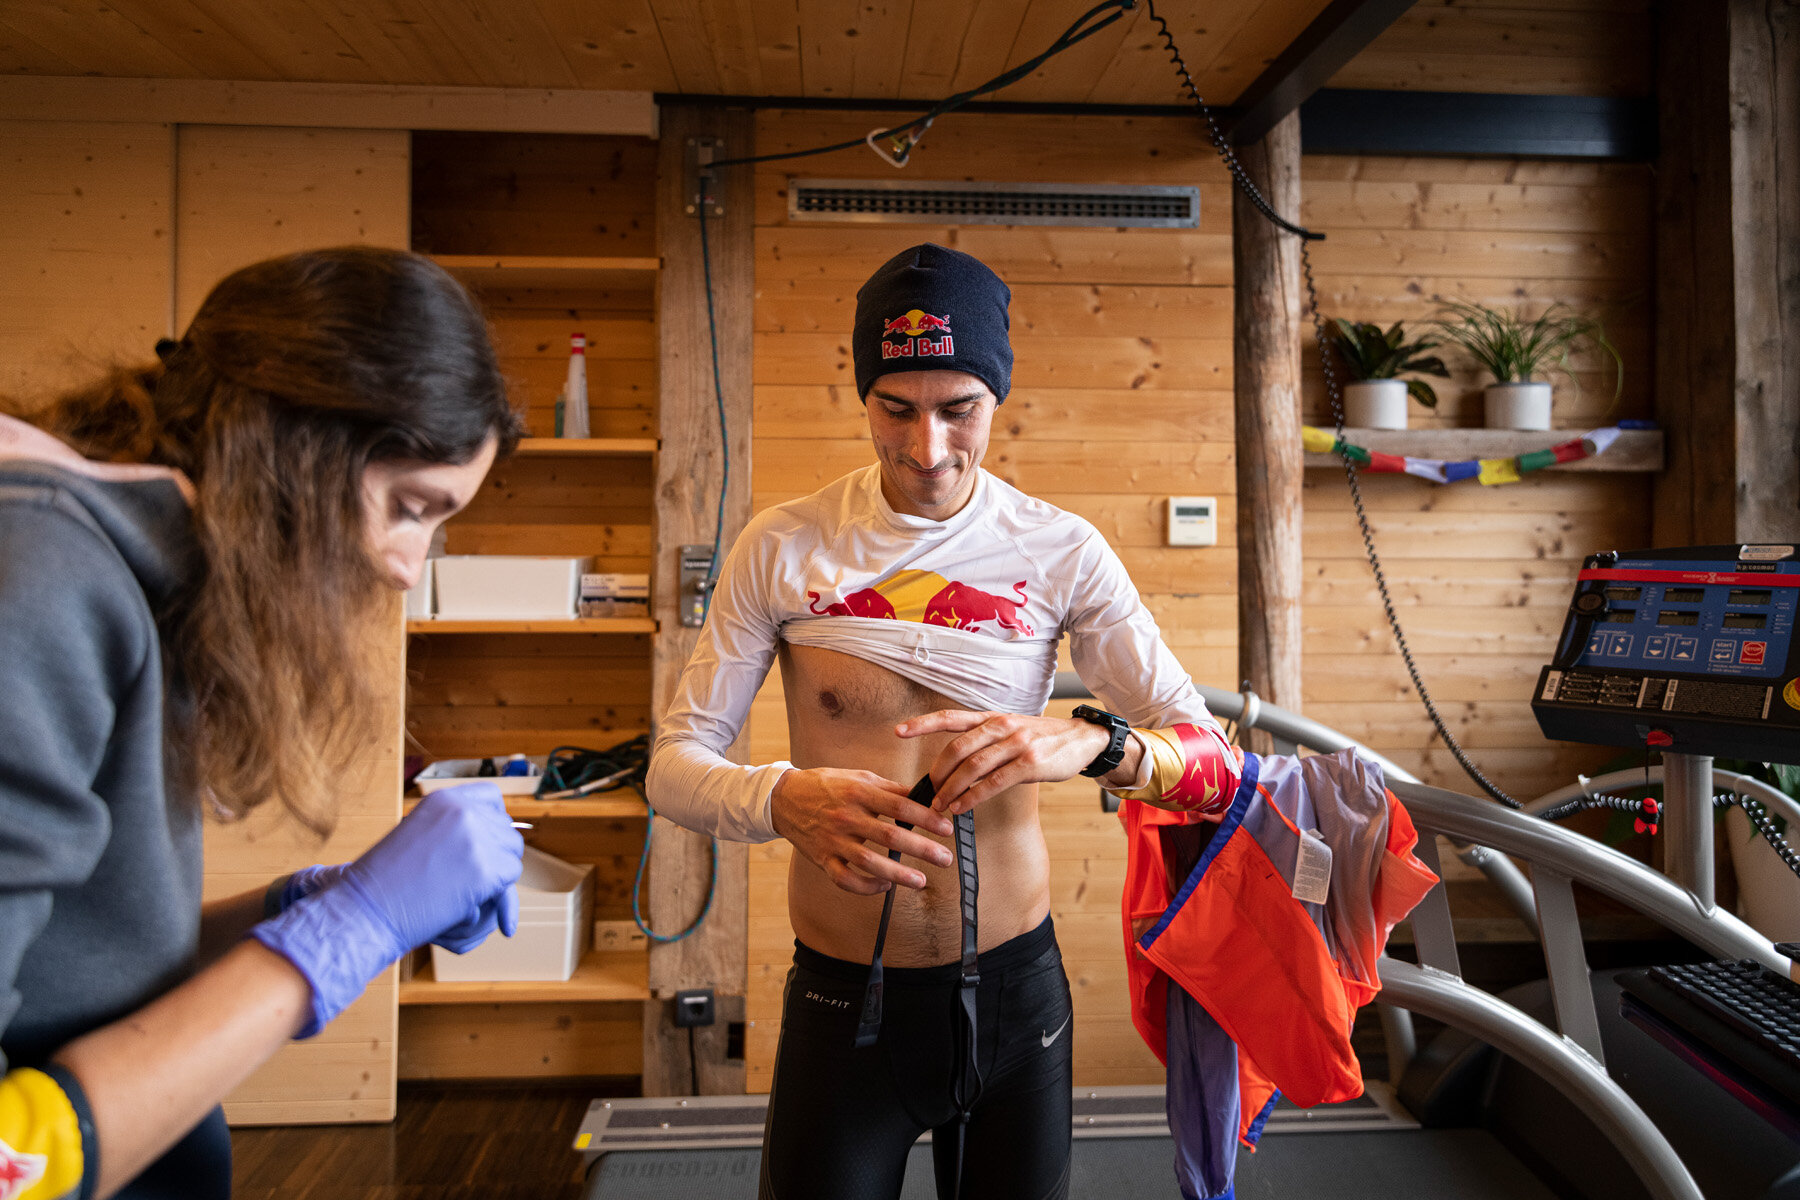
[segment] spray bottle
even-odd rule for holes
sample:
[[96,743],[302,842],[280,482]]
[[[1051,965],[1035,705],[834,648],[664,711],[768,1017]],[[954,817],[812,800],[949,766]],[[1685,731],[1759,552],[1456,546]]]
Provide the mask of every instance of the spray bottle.
[[586,438],[591,437],[585,365],[585,334],[577,332],[571,334],[568,372],[563,393],[560,399],[561,415],[558,436],[570,438]]

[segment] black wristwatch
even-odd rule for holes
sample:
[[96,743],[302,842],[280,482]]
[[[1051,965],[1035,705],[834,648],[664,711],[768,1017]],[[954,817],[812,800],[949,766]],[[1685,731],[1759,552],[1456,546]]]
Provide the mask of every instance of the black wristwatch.
[[1100,777],[1109,773],[1121,763],[1124,757],[1126,741],[1130,726],[1122,717],[1086,704],[1073,709],[1073,718],[1102,726],[1110,731],[1109,745],[1080,773],[1086,777]]

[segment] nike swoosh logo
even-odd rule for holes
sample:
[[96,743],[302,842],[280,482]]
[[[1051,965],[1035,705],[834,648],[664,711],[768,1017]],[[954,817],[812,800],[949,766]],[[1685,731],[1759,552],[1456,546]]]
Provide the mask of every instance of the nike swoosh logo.
[[1055,1031],[1050,1033],[1041,1035],[1041,1040],[1042,1046],[1046,1048],[1053,1044],[1068,1025],[1072,1016],[1072,1012]]

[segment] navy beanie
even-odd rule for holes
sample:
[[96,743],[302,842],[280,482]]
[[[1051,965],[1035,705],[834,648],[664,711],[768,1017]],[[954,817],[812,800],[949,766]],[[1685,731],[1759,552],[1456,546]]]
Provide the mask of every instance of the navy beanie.
[[882,265],[858,291],[852,345],[858,395],[863,401],[878,376],[896,372],[941,369],[964,371],[981,379],[1001,402],[1009,393],[1013,356],[1008,335],[1010,290],[990,268],[970,255],[929,242],[908,249]]

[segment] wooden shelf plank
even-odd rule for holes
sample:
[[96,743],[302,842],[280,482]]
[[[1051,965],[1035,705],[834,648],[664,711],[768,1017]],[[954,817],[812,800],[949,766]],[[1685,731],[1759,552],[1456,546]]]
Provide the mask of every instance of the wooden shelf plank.
[[657,632],[657,624],[653,618],[614,618],[500,620],[412,619],[407,620],[407,633],[412,634],[494,634],[591,633],[634,634]]
[[[1522,431],[1456,428],[1452,429],[1389,430],[1345,428],[1343,440],[1370,450],[1396,455],[1461,460],[1475,458],[1505,458],[1548,448],[1581,435],[1585,430]],[[1653,472],[1664,469],[1663,431],[1659,430],[1624,430],[1605,454],[1545,469],[1568,471]],[[1305,454],[1306,468],[1341,467],[1341,460],[1334,454]]]
[[435,255],[433,260],[467,284],[477,287],[564,289],[587,288],[603,289],[646,288],[652,285],[660,268],[660,259],[655,257],[504,256],[470,255]]
[[561,455],[616,456],[653,455],[659,447],[655,438],[541,438],[529,437],[521,440],[517,447],[517,454],[538,456]]
[[570,980],[535,982],[495,981],[439,983],[435,978],[429,962],[412,979],[399,983],[399,1004],[410,1005],[625,1001],[648,999],[648,954],[644,951],[591,952],[582,958]]
[[[596,819],[643,818],[646,814],[645,804],[636,792],[627,790],[619,793],[609,793],[595,797],[566,800],[542,800],[530,795],[509,795],[504,798],[508,813],[513,817],[539,819]],[[408,794],[403,801],[404,810],[410,811],[423,797]],[[481,782],[478,778],[466,782]]]

